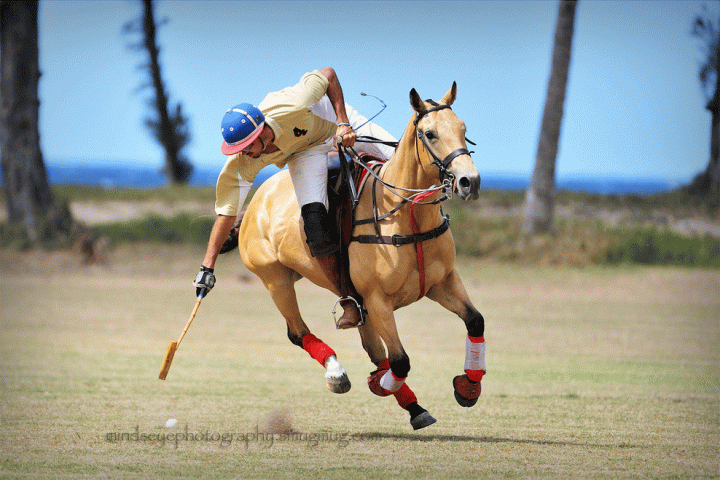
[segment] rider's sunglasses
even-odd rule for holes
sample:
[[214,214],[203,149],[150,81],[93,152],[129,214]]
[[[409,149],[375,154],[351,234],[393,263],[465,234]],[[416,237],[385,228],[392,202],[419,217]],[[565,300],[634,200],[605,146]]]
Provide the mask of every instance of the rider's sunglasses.
[[244,149],[241,152],[241,154],[246,155],[250,154],[251,150],[252,147],[257,139],[252,142]]

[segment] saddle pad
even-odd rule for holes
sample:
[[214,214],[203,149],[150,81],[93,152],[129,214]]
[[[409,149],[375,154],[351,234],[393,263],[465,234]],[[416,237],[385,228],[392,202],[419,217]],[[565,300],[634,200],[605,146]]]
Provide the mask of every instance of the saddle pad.
[[[369,170],[365,168],[361,168],[356,180],[356,190],[359,196],[370,174]],[[368,167],[373,170],[377,173],[386,161],[378,159],[374,159],[366,162]]]

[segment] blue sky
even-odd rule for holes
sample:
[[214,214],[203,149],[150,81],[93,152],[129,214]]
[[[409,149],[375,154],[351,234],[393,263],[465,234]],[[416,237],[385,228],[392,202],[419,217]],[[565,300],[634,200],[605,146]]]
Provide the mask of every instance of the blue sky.
[[[346,101],[368,117],[379,111],[380,103],[360,91],[380,97],[388,106],[376,121],[398,138],[412,115],[407,93],[415,87],[423,98],[440,98],[456,80],[459,94],[453,109],[467,124],[469,138],[477,143],[474,156],[481,173],[531,175],[549,74],[557,7],[557,1],[485,1],[441,2],[389,1],[251,2],[205,1],[156,1],[156,18],[168,17],[169,22],[158,31],[164,77],[172,101],[181,101],[190,121],[193,138],[187,153],[195,165],[220,169],[225,158],[220,151],[220,121],[226,108],[241,102],[259,103],[266,93],[295,83],[305,71],[331,65],[339,75]],[[571,66],[557,166],[558,175],[649,178],[686,182],[708,165],[710,117],[698,80],[699,48],[690,31],[694,17],[707,4],[717,19],[718,4],[698,1],[578,1]],[[140,1],[92,1],[40,0],[41,144],[47,164],[79,160],[162,165],[163,153],[143,125],[149,89],[137,94],[137,87],[147,79],[137,68],[143,57],[125,48],[130,39],[121,35],[122,24],[141,13]]]

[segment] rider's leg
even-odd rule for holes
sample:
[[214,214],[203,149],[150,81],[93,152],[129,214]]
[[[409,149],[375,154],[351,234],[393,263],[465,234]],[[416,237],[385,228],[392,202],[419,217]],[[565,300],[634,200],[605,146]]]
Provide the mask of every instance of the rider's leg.
[[[349,289],[347,282],[343,282],[338,265],[339,245],[337,239],[329,232],[326,207],[319,202],[315,202],[301,206],[301,212],[304,222],[304,227],[310,252],[318,261],[325,274],[337,288],[342,296],[357,296],[357,293]],[[351,328],[356,326],[360,323],[361,315],[356,301],[348,299],[340,302],[344,312],[337,324],[337,328]]]
[[[339,240],[333,235],[330,227],[331,223],[328,219],[327,176],[327,154],[332,147],[331,140],[323,144],[296,155],[288,165],[290,175],[301,210],[301,215],[304,222],[304,229],[311,254],[316,257],[327,277],[335,284],[339,292],[345,293],[346,284],[342,283],[338,265]],[[338,323],[338,328],[348,328],[356,326],[360,322],[361,316],[356,302],[352,300],[346,300],[341,303],[345,311]]]

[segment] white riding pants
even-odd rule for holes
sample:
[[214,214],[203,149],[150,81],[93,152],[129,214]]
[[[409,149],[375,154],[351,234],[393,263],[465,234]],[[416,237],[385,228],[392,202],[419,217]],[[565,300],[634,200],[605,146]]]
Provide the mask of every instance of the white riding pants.
[[[333,145],[333,140],[332,136],[325,143],[296,154],[287,164],[298,202],[300,206],[316,202],[323,203],[328,209],[327,186],[328,160],[328,153],[334,150]],[[371,136],[385,141],[396,142],[395,138],[378,125],[371,122],[367,122],[367,118],[361,115],[346,103],[345,107],[349,122],[358,136]],[[381,144],[356,142],[353,148],[359,152],[364,152],[383,159],[389,159],[394,152],[394,148]],[[328,97],[324,96],[321,101],[311,107],[313,114],[337,124],[337,118]]]

